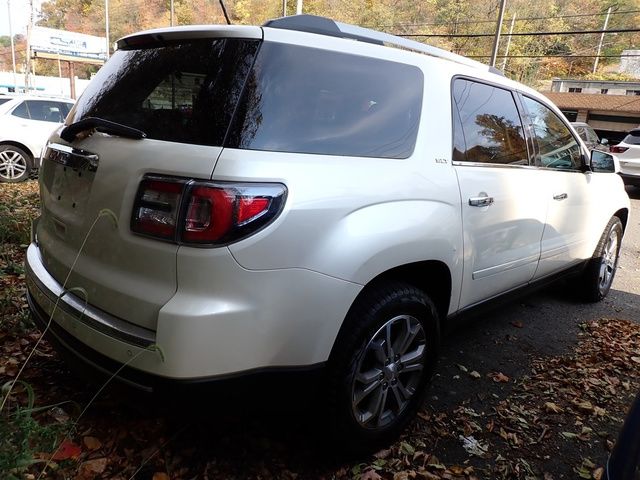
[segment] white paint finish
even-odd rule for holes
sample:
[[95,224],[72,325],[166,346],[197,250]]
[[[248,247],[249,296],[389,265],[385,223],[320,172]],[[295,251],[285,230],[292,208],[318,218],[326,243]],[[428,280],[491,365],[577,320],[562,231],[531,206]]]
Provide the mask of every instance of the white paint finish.
[[[534,276],[543,244],[547,259],[567,242],[588,245],[576,249],[575,257],[587,258],[613,211],[629,206],[619,178],[611,174],[584,175],[585,183],[567,186],[569,199],[579,198],[578,191],[592,196],[584,242],[580,221],[564,222],[565,215],[583,217],[581,202],[567,209],[550,206],[552,193],[563,183],[534,168],[451,165],[451,112],[450,87],[452,75],[462,74],[516,89],[544,102],[545,98],[528,88],[485,71],[420,54],[359,42],[292,31],[264,28],[265,39],[409,63],[421,68],[425,76],[423,111],[416,149],[411,157],[403,160],[217,149],[149,140],[135,141],[97,134],[77,146],[101,154],[101,163],[93,183],[70,182],[68,190],[83,199],[81,216],[68,207],[70,199],[55,204],[45,183],[59,176],[46,168],[43,178],[44,214],[38,233],[45,253],[52,252],[46,265],[55,278],[62,279],[89,225],[101,208],[111,208],[120,220],[117,230],[101,222],[88,244],[69,286],[89,286],[91,303],[121,317],[156,330],[156,338],[166,357],[163,364],[157,355],[144,353],[132,363],[135,368],[169,378],[197,378],[245,371],[261,367],[307,365],[326,360],[345,315],[362,286],[389,269],[408,263],[432,260],[444,263],[452,274],[450,313],[530,281]],[[289,188],[284,211],[271,225],[248,238],[224,248],[202,249],[176,246],[131,235],[129,227],[133,198],[142,175],[148,172],[230,181],[281,182]],[[101,334],[61,313],[55,320],[85,344],[124,364],[140,350]],[[150,32],[166,37],[193,38],[229,35],[257,39],[264,29],[190,27]],[[468,199],[485,193],[495,198],[491,207],[469,207]],[[546,218],[562,238],[542,238]]]
[[[82,287],[88,292],[90,303],[116,316],[147,328],[155,329],[158,311],[176,291],[176,245],[133,235],[129,228],[135,196],[140,181],[146,173],[208,178],[220,148],[180,144],[147,139],[133,140],[96,133],[87,139],[75,142],[73,146],[99,155],[99,166],[95,173],[84,171],[82,176],[70,169],[49,161],[44,162],[40,174],[42,201],[42,217],[37,231],[47,269],[60,282],[64,281],[91,226],[104,208],[115,213],[119,225],[115,229],[108,217],[102,217],[96,223],[70,276],[67,287]],[[54,135],[52,141],[64,143],[58,136]]]
[[0,144],[7,142],[16,142],[26,147],[27,153],[31,154],[33,158],[38,159],[43,148],[52,132],[58,128],[62,123],[36,120],[19,117],[11,113],[25,101],[48,101],[68,103],[70,107],[74,104],[70,100],[51,97],[27,96],[15,96],[14,98],[0,105]]
[[[533,278],[537,264],[547,207],[546,202],[546,187],[540,180],[538,169],[530,168],[455,165],[455,169],[459,179],[464,237],[464,272],[460,308],[466,307],[528,282]],[[493,205],[482,207],[469,206],[469,198],[491,196],[494,200]]]

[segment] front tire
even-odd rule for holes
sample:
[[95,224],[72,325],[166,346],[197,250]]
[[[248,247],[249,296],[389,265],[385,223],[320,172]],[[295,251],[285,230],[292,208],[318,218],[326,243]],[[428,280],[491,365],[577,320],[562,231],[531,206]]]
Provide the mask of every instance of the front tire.
[[582,275],[581,280],[578,285],[580,294],[585,301],[590,302],[598,302],[605,298],[611,288],[617,267],[619,258],[619,253],[623,231],[622,221],[614,215],[608,223],[595,250],[594,254]]
[[410,285],[395,282],[372,289],[361,296],[350,310],[329,362],[329,374],[331,414],[334,425],[333,431],[335,438],[342,448],[352,452],[367,452],[388,444],[396,438],[415,415],[421,404],[436,361],[439,342],[439,327],[437,311],[432,301],[420,290]]
[[0,182],[7,182],[11,183],[20,182],[28,179],[33,167],[33,161],[30,155],[20,148],[12,145],[0,145]]

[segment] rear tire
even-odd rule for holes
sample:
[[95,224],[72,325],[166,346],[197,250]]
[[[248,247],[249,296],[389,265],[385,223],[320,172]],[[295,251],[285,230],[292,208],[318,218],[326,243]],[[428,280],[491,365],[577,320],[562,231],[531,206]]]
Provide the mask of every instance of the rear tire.
[[0,145],[0,182],[6,182],[11,183],[20,182],[28,179],[33,168],[33,161],[30,155],[20,148],[13,145]]
[[618,263],[620,246],[623,233],[623,228],[621,220],[614,215],[608,223],[596,248],[593,256],[590,260],[577,285],[579,293],[583,300],[587,302],[597,302],[605,298],[611,287],[614,278]]
[[393,441],[413,418],[421,405],[436,362],[439,342],[439,325],[437,311],[432,301],[420,290],[408,284],[393,282],[372,289],[359,298],[350,310],[329,362],[328,378],[334,441],[344,452],[357,453],[369,452]]

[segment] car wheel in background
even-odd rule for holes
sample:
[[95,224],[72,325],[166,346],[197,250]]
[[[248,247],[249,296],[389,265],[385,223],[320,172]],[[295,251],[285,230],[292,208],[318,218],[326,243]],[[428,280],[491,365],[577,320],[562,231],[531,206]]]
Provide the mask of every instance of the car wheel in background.
[[334,422],[333,435],[344,451],[359,452],[371,451],[394,440],[414,415],[420,406],[437,358],[439,339],[439,328],[437,311],[432,301],[420,290],[410,285],[395,282],[374,288],[363,294],[351,308],[331,356],[328,369],[330,392],[331,417]]
[[0,182],[19,182],[28,179],[33,167],[33,162],[29,154],[17,147],[12,145],[0,145]]

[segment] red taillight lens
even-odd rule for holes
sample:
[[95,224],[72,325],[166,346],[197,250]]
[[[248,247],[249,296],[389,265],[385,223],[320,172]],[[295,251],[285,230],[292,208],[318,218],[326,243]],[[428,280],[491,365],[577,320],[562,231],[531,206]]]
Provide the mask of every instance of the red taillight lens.
[[201,186],[194,186],[189,193],[189,201],[185,218],[184,229],[182,236],[182,241],[197,243],[216,241],[223,237],[230,229],[232,225],[232,218],[235,199],[233,193],[220,188]]
[[178,179],[173,179],[153,176],[142,181],[139,188],[131,224],[132,230],[137,233],[183,244],[193,244],[214,246],[230,243],[255,233],[276,218],[282,209],[286,195],[286,188],[280,184],[223,183]]
[[628,147],[616,146],[610,146],[610,153],[623,153],[627,151],[628,149]]
[[248,197],[241,197],[238,203],[237,222],[240,226],[256,219],[267,212],[271,201],[269,198],[259,197],[260,198]]
[[185,182],[168,181],[153,179],[144,179],[139,187],[131,223],[131,227],[134,232],[165,239],[174,239],[176,235],[182,193]]

